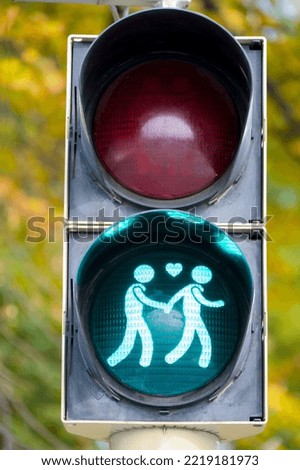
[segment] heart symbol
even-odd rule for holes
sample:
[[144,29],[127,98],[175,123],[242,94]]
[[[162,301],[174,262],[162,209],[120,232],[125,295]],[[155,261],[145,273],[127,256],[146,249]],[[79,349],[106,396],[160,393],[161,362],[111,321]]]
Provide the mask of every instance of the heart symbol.
[[178,276],[181,272],[183,268],[181,263],[169,263],[167,264],[166,264],[165,268],[168,273],[169,274],[173,277],[174,277]]

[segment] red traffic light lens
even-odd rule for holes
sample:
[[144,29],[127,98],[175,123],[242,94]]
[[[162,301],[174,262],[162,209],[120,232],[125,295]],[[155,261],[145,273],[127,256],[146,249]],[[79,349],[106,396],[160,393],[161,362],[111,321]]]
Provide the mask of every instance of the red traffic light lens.
[[178,59],[159,59],[140,64],[125,71],[111,83],[101,96],[95,114],[93,128],[94,144],[99,160],[113,178],[124,187],[140,195],[154,199],[169,200],[187,197],[200,192],[215,182],[229,167],[237,149],[240,137],[239,115],[231,95],[217,77],[203,67]]

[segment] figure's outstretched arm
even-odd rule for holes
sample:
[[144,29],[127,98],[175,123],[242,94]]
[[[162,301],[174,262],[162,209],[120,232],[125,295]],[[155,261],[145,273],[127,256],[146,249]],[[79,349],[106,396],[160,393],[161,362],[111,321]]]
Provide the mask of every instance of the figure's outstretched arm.
[[135,286],[133,290],[135,297],[142,303],[146,305],[151,307],[160,309],[164,310],[165,309],[167,304],[165,303],[156,301],[148,298],[143,292],[142,288],[138,286]]
[[182,289],[176,293],[169,301],[165,310],[165,313],[170,313],[173,307],[184,295],[185,294],[184,289]]
[[201,293],[200,289],[197,287],[195,285],[192,289],[192,293],[197,302],[209,307],[215,307],[213,308],[223,307],[225,304],[223,300],[211,301],[207,300]]

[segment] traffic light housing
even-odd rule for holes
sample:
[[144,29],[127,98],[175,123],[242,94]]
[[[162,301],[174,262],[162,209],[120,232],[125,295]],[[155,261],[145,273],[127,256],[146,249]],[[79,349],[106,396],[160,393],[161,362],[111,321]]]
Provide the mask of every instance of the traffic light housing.
[[131,427],[173,427],[208,430],[225,439],[233,439],[257,433],[266,423],[265,260],[265,149],[264,145],[265,95],[265,43],[263,38],[235,38],[222,27],[208,18],[188,11],[163,8],[136,13],[114,24],[98,37],[71,36],[69,46],[65,215],[66,219],[63,360],[63,421],[70,432],[99,439],[108,439],[112,433]]

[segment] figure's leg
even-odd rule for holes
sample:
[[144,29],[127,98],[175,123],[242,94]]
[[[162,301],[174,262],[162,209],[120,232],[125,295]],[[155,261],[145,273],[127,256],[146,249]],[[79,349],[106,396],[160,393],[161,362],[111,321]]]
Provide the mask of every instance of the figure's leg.
[[146,323],[144,322],[138,329],[142,343],[142,352],[141,357],[139,363],[142,367],[148,367],[150,364],[152,360],[153,350],[153,341],[151,333]]
[[207,368],[211,360],[212,350],[212,348],[211,339],[207,329],[202,320],[201,320],[198,327],[197,327],[196,331],[199,337],[202,347],[202,351],[199,360],[199,366],[203,368]]
[[186,323],[181,340],[175,348],[165,356],[165,360],[168,364],[172,364],[174,363],[182,357],[187,351],[190,347],[193,341],[194,337],[195,329]]
[[131,327],[127,325],[122,343],[120,345],[116,351],[107,359],[107,363],[112,367],[116,365],[122,361],[129,355],[132,350],[133,349],[136,337],[137,331],[136,329]]

